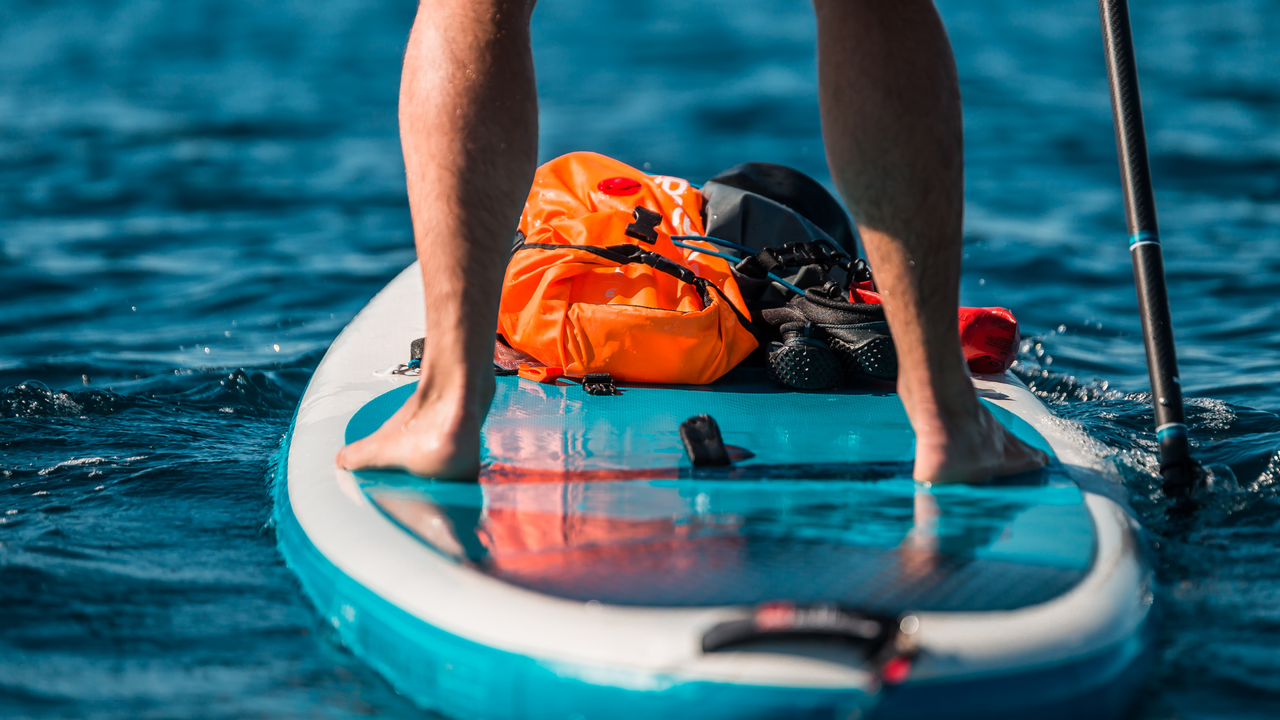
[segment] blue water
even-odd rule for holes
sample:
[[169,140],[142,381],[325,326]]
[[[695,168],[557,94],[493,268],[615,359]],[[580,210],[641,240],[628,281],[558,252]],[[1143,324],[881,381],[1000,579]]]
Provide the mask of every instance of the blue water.
[[[190,1],[14,2],[0,5],[0,389],[0,717],[417,717],[413,707],[333,642],[276,551],[267,489],[268,463],[309,375],[333,337],[374,292],[413,258],[395,113],[399,63],[414,3]],[[1166,624],[1139,718],[1274,718],[1280,705],[1280,418],[1280,309],[1280,8],[1274,2],[1135,2],[1134,23],[1181,364],[1198,458],[1210,463],[1219,485],[1190,523],[1167,524],[1160,493],[1095,6],[1085,1],[947,0],[940,5],[956,46],[966,105],[968,196],[963,301],[1012,307],[1028,336],[1016,372],[1112,451],[1156,546]],[[598,150],[644,168],[698,180],[748,158],[788,163],[826,180],[817,116],[812,15],[803,4],[778,2],[546,3],[534,13],[544,159],[575,149]]]

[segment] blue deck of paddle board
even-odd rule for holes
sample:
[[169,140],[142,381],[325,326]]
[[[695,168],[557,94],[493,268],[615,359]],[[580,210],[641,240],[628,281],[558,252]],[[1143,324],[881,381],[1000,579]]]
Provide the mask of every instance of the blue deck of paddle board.
[[1150,642],[1150,622],[1122,641],[1056,665],[1026,668],[1003,673],[978,673],[947,681],[911,682],[870,697],[854,689],[797,688],[696,681],[669,675],[614,671],[602,675],[594,669],[495,649],[434,627],[356,582],[316,548],[293,515],[287,483],[290,438],[287,434],[276,466],[275,495],[280,548],[314,604],[338,633],[344,644],[419,706],[453,718],[482,718],[486,720],[538,720],[569,717],[638,720],[642,718],[751,720],[780,717],[821,720],[864,716],[863,710],[876,708],[878,717],[913,720],[945,716],[968,720],[998,716],[1012,719],[1063,720],[1080,717],[1118,717],[1128,706],[1128,698],[1142,681]]
[[[920,486],[909,479],[915,440],[897,396],[889,393],[788,393],[742,374],[706,389],[632,387],[613,397],[590,396],[574,383],[551,385],[501,377],[484,433],[486,467],[480,483],[430,481],[394,471],[357,472],[364,490],[377,505],[423,503],[449,518],[461,545],[478,568],[511,583],[557,597],[621,605],[714,606],[785,599],[806,602],[830,601],[881,612],[1006,610],[1044,602],[1074,587],[1087,572],[1095,550],[1093,525],[1078,488],[1055,468],[1000,484]],[[731,470],[695,472],[686,459],[677,431],[680,422],[701,412],[714,416],[738,459]],[[353,416],[346,433],[348,442],[373,432],[414,389],[406,385],[374,399]],[[1049,451],[1048,443],[1022,419],[991,404],[996,417],[1025,441]]]

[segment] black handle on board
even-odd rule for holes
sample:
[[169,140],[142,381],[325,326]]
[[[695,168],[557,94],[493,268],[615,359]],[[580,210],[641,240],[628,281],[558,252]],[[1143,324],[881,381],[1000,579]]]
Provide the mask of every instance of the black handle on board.
[[1116,140],[1123,187],[1129,238],[1149,372],[1165,495],[1175,499],[1188,497],[1198,479],[1198,465],[1190,458],[1188,435],[1174,343],[1140,98],[1127,0],[1099,0],[1099,5],[1111,96]]

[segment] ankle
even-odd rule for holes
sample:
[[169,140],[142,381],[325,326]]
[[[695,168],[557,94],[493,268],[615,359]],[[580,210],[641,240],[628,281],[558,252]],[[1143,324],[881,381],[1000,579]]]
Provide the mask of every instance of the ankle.
[[960,430],[971,425],[980,413],[979,401],[967,375],[963,375],[943,381],[937,374],[918,376],[905,372],[899,377],[898,388],[904,407],[918,435],[943,433],[952,437]]
[[438,359],[424,365],[415,396],[421,407],[431,407],[443,422],[449,424],[449,418],[453,418],[459,426],[469,421],[482,420],[487,411],[495,390],[495,382],[492,367],[488,362],[479,365],[465,366],[460,362],[442,362]]

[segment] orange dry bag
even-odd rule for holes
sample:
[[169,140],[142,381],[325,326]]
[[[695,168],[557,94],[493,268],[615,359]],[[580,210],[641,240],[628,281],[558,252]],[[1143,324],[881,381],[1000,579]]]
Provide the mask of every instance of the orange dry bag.
[[605,371],[617,379],[636,382],[705,384],[716,380],[758,347],[746,306],[726,260],[673,245],[670,235],[702,235],[702,195],[684,179],[647,175],[616,160],[592,153],[571,153],[539,167],[519,225],[520,232],[504,280],[497,330],[512,347],[572,376]]

